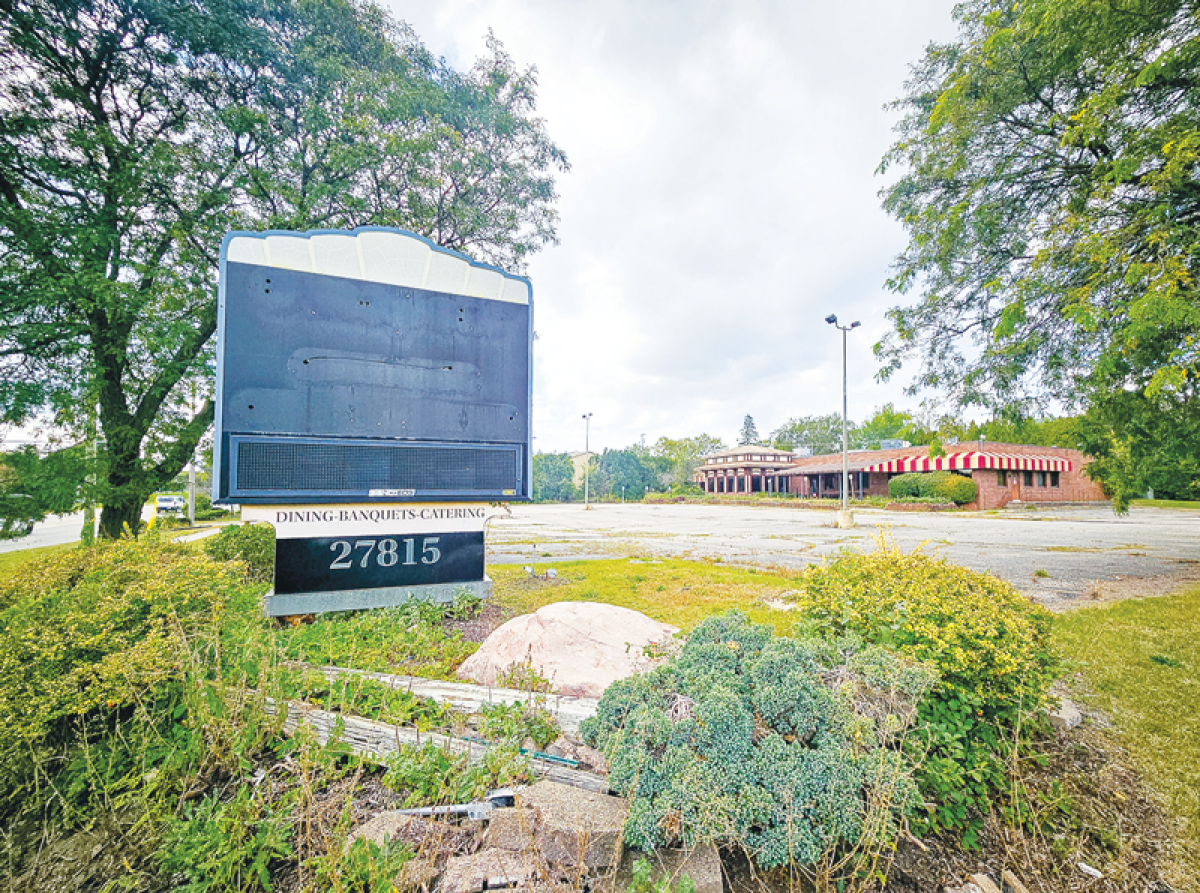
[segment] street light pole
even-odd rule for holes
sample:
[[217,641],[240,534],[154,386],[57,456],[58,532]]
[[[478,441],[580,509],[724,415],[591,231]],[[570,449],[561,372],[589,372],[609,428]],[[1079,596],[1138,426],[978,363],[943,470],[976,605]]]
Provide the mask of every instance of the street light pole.
[[842,326],[838,324],[836,315],[830,314],[825,321],[834,326],[843,334],[843,402],[842,425],[842,507],[838,521],[838,527],[853,527],[853,521],[848,505],[849,474],[848,465],[848,439],[847,426],[848,410],[847,387],[847,332],[861,325],[859,321],[854,321],[848,326]]
[[594,413],[589,412],[582,416],[585,422],[585,451],[584,455],[585,463],[585,510],[589,508],[589,483],[590,461],[589,436],[590,430],[590,419]]

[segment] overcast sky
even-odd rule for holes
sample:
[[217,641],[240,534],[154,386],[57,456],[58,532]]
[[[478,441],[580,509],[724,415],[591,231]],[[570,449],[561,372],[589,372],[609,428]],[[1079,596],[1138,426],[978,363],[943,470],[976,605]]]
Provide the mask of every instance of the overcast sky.
[[915,409],[919,401],[902,394],[902,380],[881,386],[871,348],[888,328],[884,312],[898,300],[883,287],[893,258],[904,247],[904,231],[879,208],[877,165],[890,143],[896,115],[882,107],[900,95],[907,72],[929,42],[953,38],[952,0],[722,1],[694,0],[384,0],[396,16],[412,25],[429,49],[462,70],[483,53],[485,32],[491,27],[519,66],[539,69],[539,114],[573,166],[559,181],[560,245],[544,250],[529,263],[535,298],[534,448],[546,452],[582,450],[585,412],[592,412],[591,449],[708,433],[733,444],[747,412],[764,436],[792,416],[841,412],[841,336],[822,320],[831,313],[863,324],[849,336],[849,416],[860,421],[885,402]]

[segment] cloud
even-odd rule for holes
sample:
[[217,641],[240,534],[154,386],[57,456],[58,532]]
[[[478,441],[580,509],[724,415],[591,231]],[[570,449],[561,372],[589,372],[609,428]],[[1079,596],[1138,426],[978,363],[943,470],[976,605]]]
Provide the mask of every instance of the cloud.
[[592,411],[592,444],[619,448],[638,439],[711,433],[732,440],[747,412],[765,433],[791,416],[841,411],[841,344],[837,333],[822,321],[830,312],[864,323],[848,340],[851,416],[860,419],[886,401],[911,406],[898,383],[879,385],[870,346],[886,331],[885,310],[897,301],[883,289],[890,261],[904,245],[903,231],[879,208],[877,164],[890,143],[894,115],[882,107],[902,92],[908,64],[918,59],[926,42],[952,38],[951,2],[756,3],[533,0],[442,0],[438,4],[392,0],[392,13],[411,23],[429,48],[462,69],[483,50],[483,35],[491,27],[518,64],[538,66],[539,112],[574,166],[560,181],[561,243],[530,263],[535,295],[535,449],[581,449],[583,412]]

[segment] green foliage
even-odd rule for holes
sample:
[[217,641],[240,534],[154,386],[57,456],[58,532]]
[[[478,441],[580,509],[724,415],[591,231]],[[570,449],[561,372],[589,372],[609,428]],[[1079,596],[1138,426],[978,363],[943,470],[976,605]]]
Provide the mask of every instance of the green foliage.
[[[769,439],[772,446],[779,449],[792,450],[799,448],[808,448],[815,455],[822,455],[840,451],[842,440],[842,419],[840,414],[832,413],[827,415],[792,418],[771,433]],[[851,420],[847,420],[847,437],[852,437],[856,426]]]
[[247,579],[257,582],[266,582],[273,579],[275,559],[275,531],[268,525],[247,523],[224,526],[216,536],[205,539],[203,548],[207,555],[218,562],[239,561],[244,563]]
[[533,458],[533,497],[536,502],[568,502],[578,497],[579,492],[573,483],[574,467],[570,455],[566,453],[549,454],[545,453],[536,453]]
[[961,505],[975,501],[978,495],[978,486],[972,479],[952,472],[939,471],[927,473],[914,472],[898,475],[888,480],[888,493],[893,499],[905,501],[922,500]]
[[888,376],[909,358],[920,361],[914,386],[946,391],[954,402],[1015,409],[1027,400],[1086,408],[1091,434],[1085,439],[1103,460],[1091,472],[1114,491],[1119,509],[1130,495],[1144,492],[1150,468],[1169,469],[1183,458],[1190,480],[1198,473],[1192,462],[1200,396],[1200,305],[1196,293],[1199,197],[1194,185],[1200,165],[1200,54],[1193,6],[1172,0],[1127,6],[1077,0],[972,0],[955,8],[960,34],[952,43],[929,45],[898,105],[906,115],[881,168],[901,167],[904,173],[885,191],[885,206],[910,232],[890,285],[897,293],[919,290],[914,303],[889,311],[895,330],[876,348]]
[[918,472],[911,472],[898,475],[888,480],[888,495],[894,499],[904,499],[910,497],[916,497],[921,495],[921,482],[922,474]]
[[658,878],[654,879],[651,864],[644,858],[639,858],[634,862],[631,872],[631,882],[624,893],[694,893],[695,885],[692,879],[686,875],[679,877],[677,882],[673,884],[671,875],[663,871]]
[[184,893],[208,893],[212,891],[271,891],[270,872],[271,861],[291,855],[289,808],[295,797],[289,797],[274,805],[267,803],[258,789],[239,785],[228,799],[223,800],[214,792],[197,802],[184,803],[179,817],[167,823],[161,856],[162,867],[176,879],[173,888]]
[[382,778],[383,784],[405,797],[405,806],[412,807],[443,804],[463,804],[480,799],[493,789],[528,782],[530,778],[527,759],[521,756],[515,743],[489,749],[481,760],[472,763],[465,754],[452,754],[432,743],[419,747],[405,746],[387,758],[388,770]]
[[842,649],[826,643],[774,637],[771,628],[751,623],[733,611],[707,619],[694,629],[680,653],[653,671],[616,682],[603,695],[597,713],[580,728],[585,740],[609,754],[611,787],[632,799],[625,831],[628,844],[645,849],[671,844],[690,846],[709,841],[741,844],[760,867],[814,863],[837,847],[881,846],[896,833],[896,820],[914,803],[915,790],[904,772],[899,754],[885,746],[890,731],[904,724],[886,707],[875,718],[854,708],[865,694],[885,695],[878,702],[896,706],[919,698],[933,677],[874,648],[858,658],[870,672],[857,672]]
[[318,670],[302,670],[285,668],[280,670],[276,680],[277,690],[282,697],[304,700],[327,710],[346,713],[395,725],[424,729],[439,728],[449,724],[452,711],[448,707],[430,699],[413,695],[405,689],[395,687],[351,673],[342,674],[331,680]]
[[892,403],[888,403],[878,409],[859,426],[855,426],[850,436],[850,445],[852,449],[880,449],[882,439],[900,439],[915,443],[921,442],[916,421],[911,413],[901,410],[896,410]]
[[673,465],[667,458],[651,455],[648,451],[636,448],[629,448],[622,450],[605,450],[599,458],[592,481],[592,494],[620,499],[623,492],[626,499],[630,501],[640,500],[646,492],[657,492],[662,489],[664,477],[669,477]]
[[482,705],[478,731],[480,736],[490,742],[515,742],[520,744],[528,738],[533,740],[537,748],[544,748],[559,737],[561,731],[553,718],[546,711],[529,704],[512,704],[499,703]]
[[397,672],[443,679],[453,678],[454,670],[478,646],[463,639],[458,632],[446,632],[442,624],[443,615],[454,610],[454,605],[414,601],[401,606],[361,612],[344,612],[318,615],[314,622],[279,630],[276,638],[278,647],[287,658],[313,664],[355,668],[378,672]]
[[64,514],[74,511],[79,505],[85,489],[88,464],[84,446],[76,445],[41,456],[32,445],[13,452],[0,454],[0,522],[41,520],[48,514]]
[[397,889],[396,882],[404,866],[413,856],[411,848],[404,843],[388,843],[381,847],[373,841],[358,837],[351,845],[343,850],[332,849],[315,860],[315,878],[319,889],[333,893],[392,893]]
[[755,445],[759,443],[760,435],[752,417],[748,413],[744,419],[738,438],[738,446],[751,445]]
[[211,497],[204,493],[198,492],[196,496],[195,516],[195,520],[200,521],[225,519],[231,517],[232,513],[226,509],[214,508]]
[[1056,667],[1049,638],[1051,615],[1003,581],[917,553],[906,554],[884,543],[870,554],[847,553],[820,567],[808,567],[801,575],[794,601],[809,621],[834,634],[852,633],[936,667],[941,679],[920,705],[920,746],[926,751],[917,776],[924,793],[938,804],[928,821],[935,826],[963,829],[969,843],[978,826],[979,816],[1005,787],[1002,761],[1025,714],[1042,706]]
[[726,449],[725,443],[719,439],[707,434],[702,434],[696,437],[676,439],[660,437],[650,449],[650,454],[664,461],[664,470],[660,474],[660,487],[688,486],[691,482],[693,472],[703,456]]

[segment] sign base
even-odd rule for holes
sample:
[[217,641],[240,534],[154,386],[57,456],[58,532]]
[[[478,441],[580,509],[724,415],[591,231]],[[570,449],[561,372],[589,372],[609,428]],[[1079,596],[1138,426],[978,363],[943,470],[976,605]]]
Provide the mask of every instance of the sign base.
[[288,594],[276,595],[273,589],[263,598],[263,609],[266,616],[272,617],[336,612],[341,611],[382,608],[402,605],[411,600],[424,600],[437,603],[449,603],[461,592],[465,591],[482,600],[490,599],[494,583],[486,575],[483,580],[423,585]]

